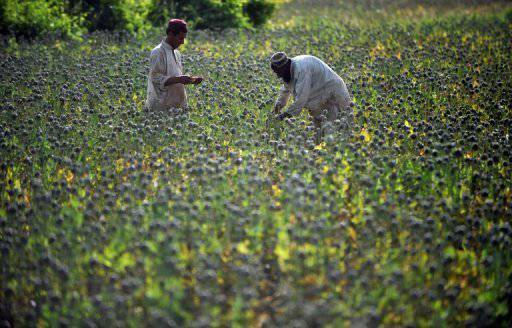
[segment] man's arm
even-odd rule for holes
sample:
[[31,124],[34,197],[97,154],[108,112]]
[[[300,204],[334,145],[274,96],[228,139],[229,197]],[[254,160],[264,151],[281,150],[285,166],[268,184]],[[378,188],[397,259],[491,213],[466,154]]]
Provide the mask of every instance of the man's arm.
[[160,90],[160,91],[164,91],[167,86],[178,83],[185,84],[195,84],[199,83],[203,79],[194,78],[186,75],[174,76],[166,75],[166,63],[161,53],[155,51],[150,54],[150,76],[154,86]]
[[161,54],[157,51],[152,51],[150,55],[150,70],[149,75],[153,84],[155,88],[159,89],[161,91],[165,91],[165,83],[170,76],[166,76],[166,72],[165,61]]
[[280,93],[278,97],[274,106],[274,113],[279,113],[282,108],[285,107],[286,103],[287,103],[291,93],[291,91],[287,85],[282,85],[279,91]]
[[297,78],[296,86],[295,86],[297,98],[289,107],[288,110],[281,114],[280,116],[281,120],[283,118],[292,116],[298,114],[301,110],[306,104],[308,100],[311,89],[311,74],[308,70],[304,72],[299,74]]
[[[188,84],[198,84],[202,82],[203,81],[203,77],[191,77],[187,75],[181,75],[185,78],[174,80],[167,81],[171,84],[177,83]],[[177,50],[173,50],[175,51],[173,52],[175,56],[176,62],[181,72],[185,71],[183,69],[181,53]],[[186,78],[189,77],[191,78]]]
[[181,75],[179,76],[171,77],[167,78],[167,79],[164,84],[166,86],[179,83],[184,84],[196,84],[200,82],[201,81],[197,82],[196,78],[185,75]]

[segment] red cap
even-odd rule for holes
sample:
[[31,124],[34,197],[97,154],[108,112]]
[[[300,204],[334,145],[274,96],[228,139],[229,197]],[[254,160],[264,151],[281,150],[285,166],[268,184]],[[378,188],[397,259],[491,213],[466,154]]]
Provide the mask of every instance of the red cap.
[[166,33],[172,32],[175,36],[176,35],[180,32],[188,33],[187,32],[187,24],[184,20],[180,19],[170,19],[167,26]]

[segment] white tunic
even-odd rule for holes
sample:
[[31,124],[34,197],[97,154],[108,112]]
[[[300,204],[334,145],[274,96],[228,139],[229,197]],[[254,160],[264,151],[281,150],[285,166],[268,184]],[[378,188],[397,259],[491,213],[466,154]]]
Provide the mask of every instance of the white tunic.
[[[290,83],[284,83],[280,90],[280,94],[276,102],[276,107],[283,108],[286,104],[292,92],[294,96],[294,102],[291,104],[286,112],[292,116],[300,112],[302,108],[308,108],[312,114],[332,98],[340,99],[338,102],[347,107],[351,99],[343,79],[338,75],[326,64],[317,57],[308,55],[303,55],[291,58],[291,78]],[[346,108],[340,108],[341,111]]]
[[165,86],[164,83],[168,78],[183,75],[183,70],[181,60],[181,55],[178,51],[174,49],[164,40],[150,52],[150,67],[147,84],[147,94],[146,107],[151,110],[167,110],[171,108],[187,106],[187,98],[184,85],[180,83],[173,84]]

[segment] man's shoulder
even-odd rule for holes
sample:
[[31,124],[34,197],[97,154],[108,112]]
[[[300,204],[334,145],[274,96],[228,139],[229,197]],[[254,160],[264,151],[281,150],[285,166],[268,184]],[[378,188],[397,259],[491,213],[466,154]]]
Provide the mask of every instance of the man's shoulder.
[[308,70],[312,63],[316,62],[317,61],[316,57],[309,55],[301,55],[291,58],[292,62],[292,69],[295,73],[293,74],[301,74],[298,72],[301,72],[305,70]]
[[296,71],[301,71],[315,69],[313,70],[317,70],[321,67],[329,67],[327,64],[317,57],[310,55],[302,55],[300,56],[294,57],[295,66]]
[[150,52],[151,55],[155,55],[161,53],[163,50],[162,44],[161,43],[159,44],[153,48]]
[[322,63],[323,63],[320,59],[314,56],[310,55],[300,55],[292,58],[292,62],[297,70],[306,69],[306,67],[308,67],[312,65],[316,65]]
[[292,57],[292,60],[300,61],[309,60],[321,60],[317,57],[312,55],[297,55],[299,56]]

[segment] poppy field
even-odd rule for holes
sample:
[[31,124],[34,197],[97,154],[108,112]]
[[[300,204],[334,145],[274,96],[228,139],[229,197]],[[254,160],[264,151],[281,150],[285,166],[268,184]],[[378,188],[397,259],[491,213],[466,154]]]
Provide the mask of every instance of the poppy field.
[[[506,1],[433,1],[429,6],[414,0],[403,0],[389,6],[387,1],[300,1],[285,2],[270,24],[257,30],[190,31],[181,51],[185,73],[206,77],[202,84],[187,88],[190,109],[163,114],[144,111],[149,51],[163,39],[162,30],[140,38],[117,33],[94,33],[80,40],[5,41],[0,56],[0,326],[199,327],[220,326],[255,327],[491,326],[506,327],[512,324],[512,154],[512,6]],[[292,56],[307,54],[318,56],[342,77],[353,97],[354,125],[348,134],[338,121],[336,132],[316,144],[314,129],[306,113],[279,122],[271,113],[280,82],[270,69],[269,56],[277,50]]]

